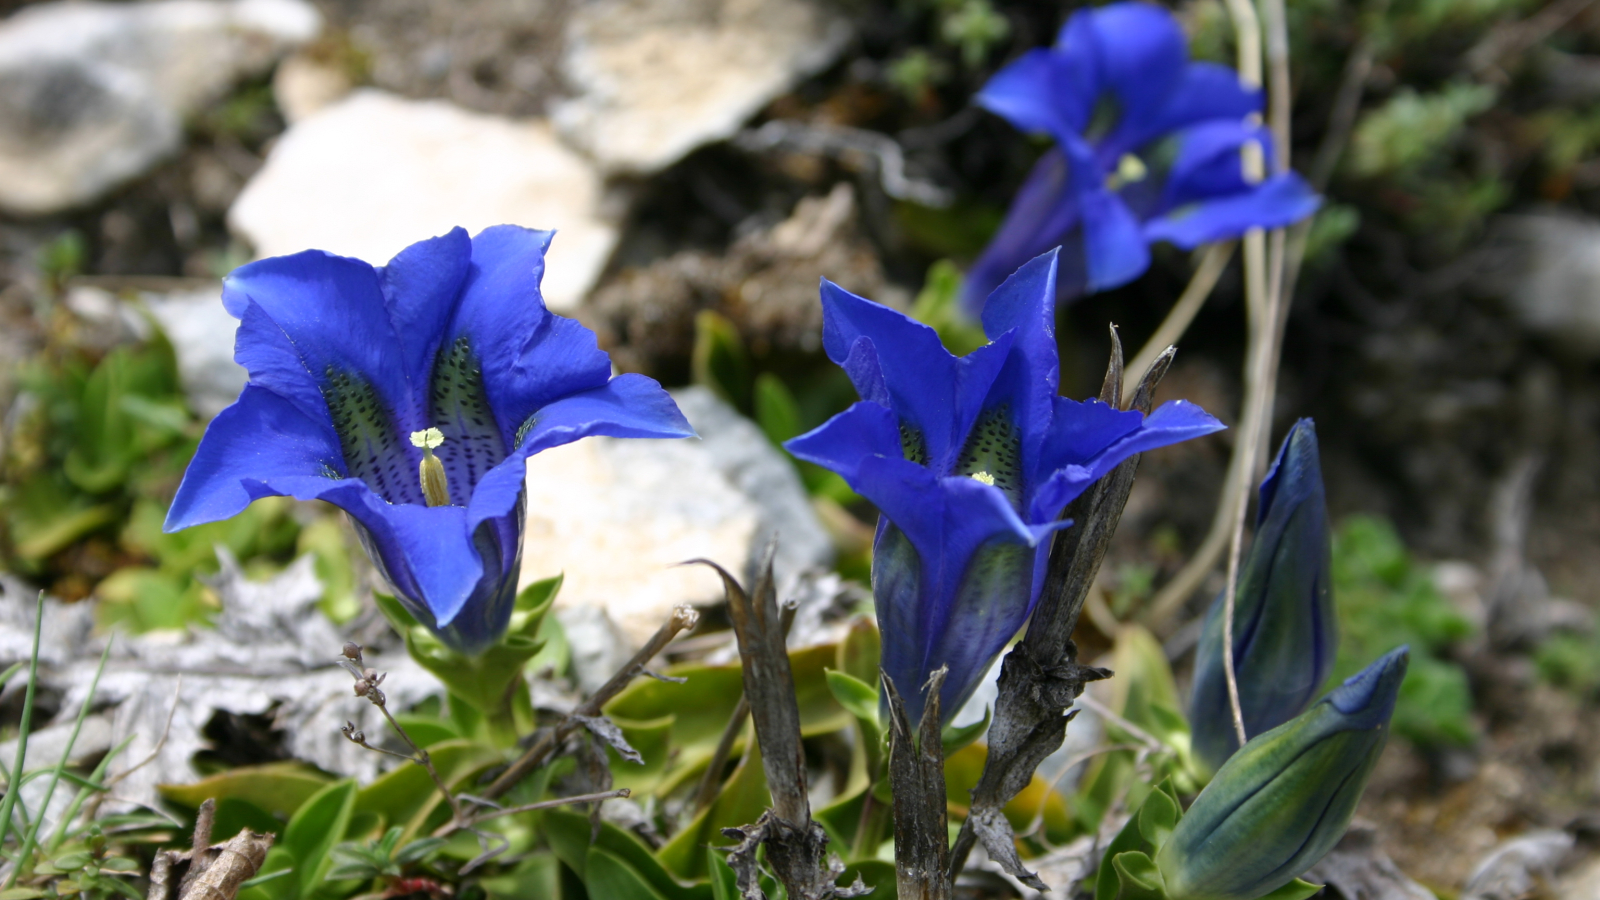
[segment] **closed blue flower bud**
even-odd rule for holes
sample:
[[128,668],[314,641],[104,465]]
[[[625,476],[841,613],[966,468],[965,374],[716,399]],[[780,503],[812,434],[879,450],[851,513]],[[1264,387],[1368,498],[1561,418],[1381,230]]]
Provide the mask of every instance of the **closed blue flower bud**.
[[[1261,487],[1256,537],[1240,569],[1234,611],[1233,644],[1240,705],[1247,737],[1263,733],[1297,716],[1313,702],[1333,667],[1339,639],[1330,582],[1331,539],[1315,429],[1310,419],[1302,419],[1293,426]],[[1214,771],[1238,749],[1224,673],[1223,634],[1224,599],[1220,594],[1210,608],[1197,650],[1190,711],[1195,755]]]
[[165,526],[170,531],[234,516],[256,498],[280,495],[323,500],[345,509],[377,568],[412,614],[457,652],[479,653],[502,637],[513,609],[523,540],[525,460],[534,453],[590,435],[685,438],[693,433],[669,396],[652,380],[635,374],[612,377],[610,361],[588,328],[546,310],[539,289],[552,232],[497,225],[471,238],[461,229],[408,247],[383,268],[318,251],[262,260],[237,269],[224,281],[223,304],[239,321],[234,358],[249,371],[249,382],[237,401],[211,421],[173,501]]
[[947,719],[961,708],[1009,639],[1022,627],[1038,599],[1052,532],[1069,524],[1058,519],[1065,505],[1133,454],[1220,430],[1220,423],[1193,404],[1172,400],[1148,414],[1061,397],[1055,335],[1056,255],[1052,252],[1024,265],[989,298],[982,317],[988,344],[959,359],[946,351],[934,330],[900,313],[823,282],[824,349],[846,371],[863,399],[827,423],[785,444],[795,456],[838,472],[882,513],[874,546],[873,589],[883,644],[881,664],[906,699],[908,716],[919,721],[925,698],[919,690],[934,669],[948,667],[940,704]]
[[1350,678],[1299,717],[1251,740],[1225,763],[1157,851],[1155,862],[1169,900],[1255,900],[1289,883],[1319,861],[1342,837],[1386,741],[1395,700],[1407,667],[1409,648],[1401,646]]

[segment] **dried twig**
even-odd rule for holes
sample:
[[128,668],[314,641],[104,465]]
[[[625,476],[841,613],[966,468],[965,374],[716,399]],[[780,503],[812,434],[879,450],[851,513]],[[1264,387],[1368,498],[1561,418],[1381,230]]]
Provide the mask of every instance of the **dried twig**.
[[405,759],[423,766],[451,808],[453,822],[465,823],[464,811],[459,801],[434,767],[430,754],[413,740],[387,709],[386,696],[380,687],[387,675],[364,666],[363,647],[353,642],[346,642],[339,662],[355,677],[354,691],[357,696],[363,697],[377,707],[394,731],[412,751],[412,755],[402,754],[376,747],[368,743],[363,732],[347,721],[340,731],[351,742],[368,749]]
[[[1036,874],[1024,867],[1016,852],[1013,833],[1003,813],[1004,806],[1030,782],[1039,764],[1062,745],[1072,714],[1068,712],[1087,683],[1110,676],[1110,671],[1079,664],[1072,634],[1132,486],[1138,463],[1137,455],[1125,461],[1070,504],[1063,515],[1076,523],[1055,536],[1039,601],[1023,639],[1004,657],[994,715],[988,734],[988,755],[977,786],[972,791],[972,806],[950,853],[949,870],[952,877],[961,871],[973,845],[981,839],[990,857],[1012,876],[1039,891],[1049,890]],[[1155,386],[1168,370],[1175,351],[1169,347],[1143,376],[1129,407],[1148,414],[1153,404]],[[1100,399],[1116,406],[1123,391],[1123,371],[1120,347],[1113,330],[1113,349]]]
[[949,846],[943,752],[940,729],[940,694],[948,669],[943,667],[933,672],[922,689],[927,697],[919,726],[914,730],[906,714],[904,702],[888,674],[880,671],[881,684],[888,701],[890,724],[890,757],[889,774],[893,800],[897,896],[906,900],[949,900],[953,879],[948,870]]
[[798,706],[785,641],[785,616],[779,611],[773,574],[774,544],[768,544],[752,590],[746,592],[724,568],[704,559],[692,561],[713,568],[723,580],[742,663],[744,689],[773,806],[753,825],[723,832],[741,842],[728,856],[742,894],[750,900],[764,896],[757,879],[756,849],[765,846],[767,863],[793,900],[815,900],[854,895],[854,888],[840,890],[834,883],[844,866],[826,854],[827,834],[811,817],[805,781],[805,763]]
[[531,746],[480,794],[492,800],[503,795],[534,770],[545,763],[558,747],[578,728],[582,727],[581,717],[598,717],[604,704],[621,692],[679,633],[693,629],[698,622],[698,613],[690,606],[678,606],[671,613],[668,620],[624,666],[590,698],[552,728],[542,733]]
[[203,870],[180,890],[179,900],[234,900],[244,882],[257,874],[275,838],[272,834],[258,834],[246,828],[216,848],[216,856],[208,861]]
[[696,789],[694,802],[690,807],[692,814],[697,814],[710,806],[717,796],[722,771],[731,755],[732,749],[750,713],[749,699],[742,694],[728,721],[705,771]]
[[474,824],[500,817],[526,812],[556,808],[568,805],[594,802],[598,803],[608,799],[631,797],[630,788],[617,788],[609,790],[570,796],[511,807],[502,807],[486,799],[464,794],[460,795],[462,800],[477,803],[488,808],[488,811],[479,811],[474,813],[472,819]]

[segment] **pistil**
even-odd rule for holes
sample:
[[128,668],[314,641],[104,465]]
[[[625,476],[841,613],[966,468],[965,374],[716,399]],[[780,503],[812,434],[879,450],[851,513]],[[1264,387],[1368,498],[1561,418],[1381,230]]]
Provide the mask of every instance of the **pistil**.
[[424,498],[429,507],[450,505],[450,497],[446,473],[442,463],[433,453],[433,449],[438,447],[445,441],[442,433],[437,427],[411,433],[410,438],[413,445],[421,449],[424,455],[419,466],[419,477]]

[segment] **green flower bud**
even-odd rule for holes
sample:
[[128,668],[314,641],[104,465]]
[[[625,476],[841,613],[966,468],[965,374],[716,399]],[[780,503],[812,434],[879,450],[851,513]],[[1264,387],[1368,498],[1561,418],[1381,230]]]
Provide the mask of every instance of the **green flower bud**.
[[1322,858],[1343,835],[1385,742],[1397,693],[1406,671],[1409,648],[1401,646],[1352,677],[1298,717],[1249,741],[1223,765],[1153,858],[1169,900],[1256,900],[1288,884]]

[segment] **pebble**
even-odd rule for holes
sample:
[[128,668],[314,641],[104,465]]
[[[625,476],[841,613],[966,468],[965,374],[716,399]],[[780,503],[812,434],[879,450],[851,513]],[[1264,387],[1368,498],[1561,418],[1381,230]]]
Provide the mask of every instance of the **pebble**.
[[810,0],[599,0],[578,6],[568,22],[561,68],[564,79],[578,90],[575,96],[557,105],[553,117],[562,134],[611,174],[645,175],[668,167],[700,145],[731,137],[753,114],[801,80],[834,62],[852,32],[845,20]]
[[602,183],[591,165],[560,142],[548,124],[537,120],[517,120],[471,112],[442,100],[414,101],[366,88],[297,122],[277,141],[261,170],[246,186],[227,216],[231,230],[252,244],[259,258],[317,248],[382,265],[408,245],[460,225],[474,234],[489,226],[506,223],[556,230],[543,283],[544,300],[554,312],[574,310],[596,279],[617,241],[617,227],[601,216]]
[[238,80],[265,72],[282,56],[315,37],[321,28],[321,16],[306,0],[161,0],[141,3],[59,2],[26,7],[0,23],[0,209],[17,215],[44,215],[82,206],[146,172],[181,148],[184,118],[222,97]]

